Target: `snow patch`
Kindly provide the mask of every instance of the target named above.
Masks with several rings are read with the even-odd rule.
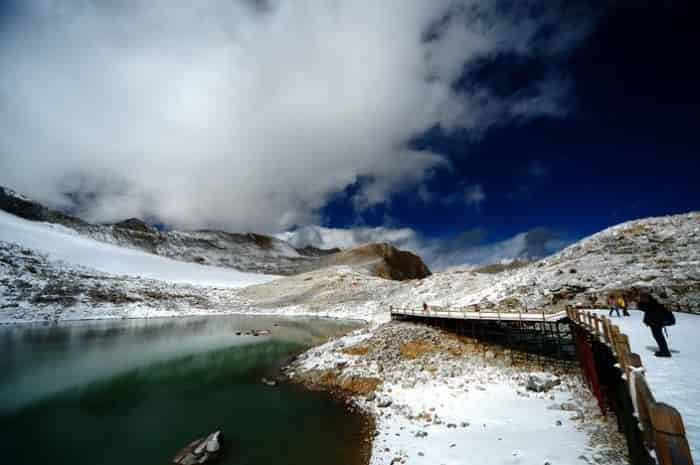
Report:
[[[241,272],[236,270],[194,264],[176,261],[137,250],[120,247],[86,238],[67,228],[58,225],[28,221],[0,210],[0,241],[15,243],[21,246],[47,254],[50,259],[84,267],[111,274],[140,277],[178,283],[235,288],[268,282],[277,278],[276,276]]]

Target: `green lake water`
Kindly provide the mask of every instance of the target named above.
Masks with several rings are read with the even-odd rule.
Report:
[[[46,326],[0,326],[0,462],[7,465],[51,464],[92,465],[129,464],[167,465],[178,450],[193,440],[221,428],[229,441],[231,453],[219,463],[245,465],[282,464],[355,465],[361,462],[361,446],[365,431],[365,418],[349,412],[327,395],[284,384],[273,388],[261,385],[260,378],[274,373],[287,358],[325,339],[352,330],[357,324],[319,319],[289,319],[233,316],[221,317],[86,322]],[[262,328],[273,330],[272,336],[236,336],[236,332]]]

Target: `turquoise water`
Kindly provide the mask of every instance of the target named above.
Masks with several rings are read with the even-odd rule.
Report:
[[[362,443],[366,419],[350,412],[327,396],[287,384],[272,388],[260,384],[261,377],[273,375],[286,358],[332,335],[342,334],[353,328],[354,324],[322,320],[233,317],[196,318],[79,323],[54,326],[20,326],[0,328],[0,444],[2,464],[167,464],[182,446],[219,428],[230,441],[230,454],[220,464],[360,464]],[[274,330],[270,337],[236,336],[236,332],[265,327]]]

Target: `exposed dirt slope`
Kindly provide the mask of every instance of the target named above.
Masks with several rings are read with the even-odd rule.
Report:
[[[416,254],[400,250],[387,243],[374,243],[360,246],[323,257],[320,261],[322,267],[343,265],[348,266],[364,266],[374,275],[387,279],[398,280],[423,279],[431,274],[430,270]]]

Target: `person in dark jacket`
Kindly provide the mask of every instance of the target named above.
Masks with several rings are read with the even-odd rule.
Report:
[[[672,357],[663,333],[663,328],[668,324],[670,311],[667,309],[652,296],[647,293],[641,293],[639,299],[638,308],[644,312],[643,323],[650,327],[653,336],[658,346],[659,350],[654,355],[658,357]]]
[[[609,317],[613,317],[613,311],[615,311],[616,312],[618,317],[620,317],[620,309],[617,307],[615,297],[611,295],[608,298],[609,313]]]
[[[619,296],[617,300],[617,304],[619,309],[622,309],[623,315],[629,317],[630,315],[627,308],[627,302],[622,295],[620,296]]]

